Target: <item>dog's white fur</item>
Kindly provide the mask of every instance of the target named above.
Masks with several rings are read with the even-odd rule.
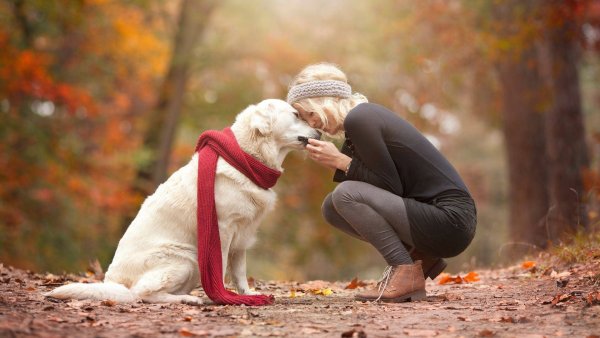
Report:
[[[202,299],[188,294],[199,282],[199,273],[197,259],[197,185],[198,155],[195,154],[189,163],[171,175],[155,192],[144,201],[139,212],[120,241],[103,283],[75,283],[64,285],[44,295],[59,298],[92,299],[102,300],[107,299],[122,302],[134,302],[140,300],[147,302],[180,302],[201,305]],[[265,190],[259,187],[220,157],[217,163],[215,183],[215,201],[219,226],[224,274],[229,267],[233,285],[240,294],[255,294],[249,287],[246,276],[246,251],[254,242],[257,228],[264,215],[274,207],[276,195],[272,189]],[[283,160],[290,150],[304,148],[297,136],[318,137],[318,132],[298,118],[296,110],[284,101],[271,99],[248,107],[238,115],[231,129],[242,149],[268,166],[280,170]]]

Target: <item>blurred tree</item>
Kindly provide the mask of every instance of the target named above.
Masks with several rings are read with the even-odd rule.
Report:
[[[148,118],[144,138],[144,147],[151,153],[149,163],[142,163],[138,170],[136,187],[141,191],[142,195],[147,195],[153,192],[157,186],[166,179],[168,166],[181,111],[193,60],[197,52],[198,43],[201,39],[211,14],[217,2],[213,0],[184,0],[180,6],[176,33],[173,44],[170,64],[158,95],[158,102]]]
[[[50,2],[39,0],[25,1],[0,1],[0,151],[0,248],[0,261],[22,267],[59,270],[85,264],[88,258],[97,257],[104,261],[108,259],[120,230],[120,219],[123,212],[139,202],[126,186],[132,178],[134,161],[139,138],[135,133],[136,113],[151,101],[156,75],[163,72],[166,49],[156,34],[163,22],[152,17],[154,1],[140,1],[128,4],[98,0]]]
[[[585,195],[581,176],[588,163],[578,75],[579,32],[582,24],[576,14],[576,6],[584,5],[584,1],[522,1],[504,0],[496,9],[498,14],[495,26],[499,28],[496,43],[501,52],[496,60],[500,82],[502,86],[504,128],[509,164],[511,221],[511,232],[513,239],[534,244],[545,249],[549,242],[560,240],[563,235],[574,233],[581,225],[584,229],[588,221],[583,199]]]
[[[585,193],[582,178],[582,174],[589,164],[581,103],[580,84],[578,69],[580,62],[580,45],[584,15],[589,5],[589,1],[555,1],[546,2],[545,24],[546,30],[543,55],[546,59],[543,63],[546,69],[543,73],[549,88],[548,95],[551,105],[545,117],[547,150],[548,155],[550,207],[548,221],[548,231],[551,239],[559,238],[565,232],[573,234],[581,227],[585,229],[588,224],[588,217],[584,203]]]
[[[545,220],[548,210],[547,171],[546,148],[544,128],[544,114],[547,107],[543,105],[545,97],[541,91],[545,88],[541,75],[536,46],[533,40],[538,36],[539,32],[532,30],[531,26],[539,9],[541,1],[530,1],[506,0],[494,9],[496,14],[494,26],[498,29],[495,47],[498,51],[494,61],[498,70],[503,106],[503,129],[508,161],[510,222],[511,236],[515,241],[534,244],[539,247],[545,247],[548,239]]]

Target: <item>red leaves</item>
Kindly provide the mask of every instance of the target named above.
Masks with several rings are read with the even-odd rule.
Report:
[[[361,281],[360,282],[356,276],[348,285],[346,285],[344,289],[357,289],[355,288],[367,286],[367,285],[365,282]]]
[[[455,276],[451,276],[450,274],[446,273],[442,273],[439,280],[438,284],[442,285],[454,283],[455,284],[469,283],[476,282],[480,280],[478,273],[472,271],[463,277],[459,275]]]

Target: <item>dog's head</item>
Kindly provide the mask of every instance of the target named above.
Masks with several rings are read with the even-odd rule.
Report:
[[[301,141],[302,138],[320,138],[320,132],[310,127],[306,122],[299,118],[297,110],[284,101],[276,99],[266,99],[254,106],[255,110],[250,117],[250,127],[257,136],[268,137],[275,141],[280,148],[302,149],[306,143]]]

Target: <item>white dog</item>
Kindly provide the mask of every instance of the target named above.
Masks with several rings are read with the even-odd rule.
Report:
[[[202,299],[188,294],[199,282],[199,271],[197,259],[197,195],[198,157],[196,152],[189,163],[171,175],[166,182],[160,185],[154,194],[148,197],[120,241],[103,283],[75,283],[64,285],[44,295],[57,298],[93,299],[102,300],[108,299],[121,302],[134,302],[140,300],[147,302],[180,302],[192,304],[202,304]],[[246,251],[254,242],[257,228],[263,216],[275,206],[276,194],[272,189],[265,190],[259,187],[220,157],[217,162],[215,185],[215,201],[220,235],[224,273],[229,269],[233,283],[239,294],[254,294],[249,287],[246,276]],[[304,148],[298,137],[318,138],[320,134],[299,118],[295,109],[284,101],[271,99],[248,107],[238,115],[231,129],[241,148],[267,166],[281,171],[284,158],[291,150]]]

